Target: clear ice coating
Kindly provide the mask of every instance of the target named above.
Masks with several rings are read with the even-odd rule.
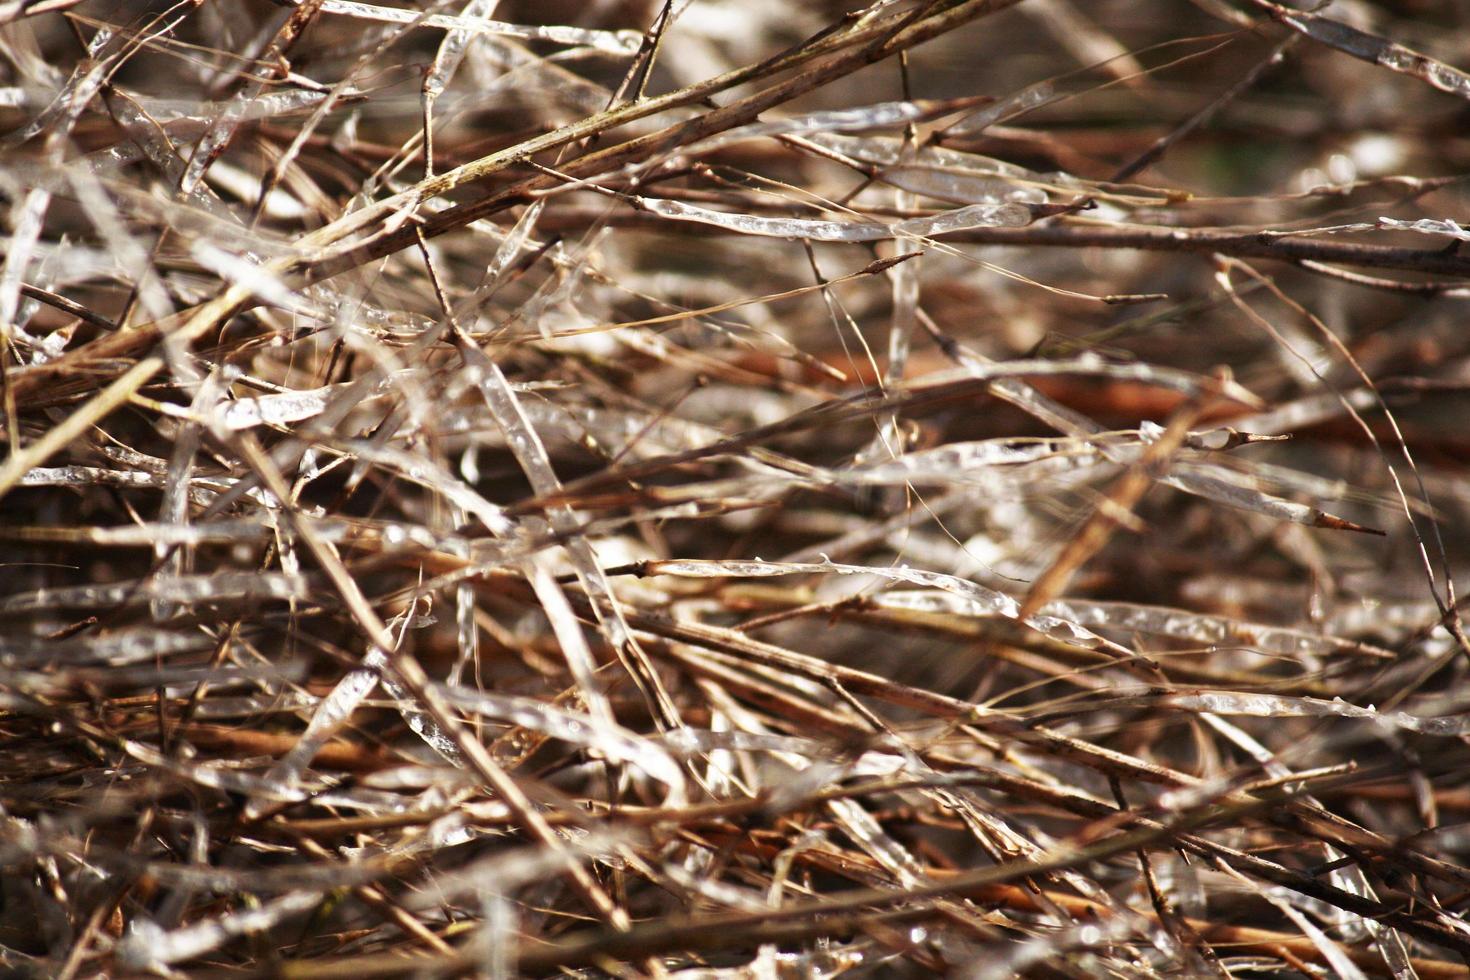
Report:
[[[1451,218],[1437,219],[1424,218],[1411,221],[1384,217],[1380,217],[1377,222],[1379,227],[1388,230],[1400,230],[1432,235],[1448,236],[1459,241],[1470,241],[1470,231]]]
[[[170,577],[154,577],[105,585],[88,585],[44,588],[0,598],[0,612],[15,613],[59,608],[86,609],[147,602],[155,599],[178,603],[202,603],[214,601],[304,599],[310,594],[305,576],[280,573],[254,573],[240,572]]]
[[[1462,713],[1435,717],[1423,717],[1400,711],[1381,712],[1370,705],[1365,707],[1352,704],[1339,698],[1328,699],[1220,691],[1198,691],[1200,692],[1165,695],[1165,703],[1187,710],[1202,711],[1218,715],[1236,715],[1262,717],[1336,717],[1371,721],[1390,729],[1402,729],[1419,734],[1446,737],[1461,737],[1470,732],[1470,715]]]
[[[975,204],[930,216],[902,220],[892,224],[860,219],[845,221],[769,217],[716,211],[677,201],[648,198],[641,198],[638,207],[667,218],[713,225],[743,234],[831,242],[865,242],[882,240],[933,237],[977,227],[1019,227],[1027,225],[1033,220],[1031,210],[1023,204]]]
[[[828,574],[866,576],[919,585],[940,590],[969,601],[991,614],[1021,621],[1037,631],[1068,644],[1090,649],[1105,649],[1128,657],[1130,652],[1082,626],[1058,616],[1039,614],[1020,619],[1020,602],[1008,595],[954,575],[900,566],[857,566],[830,562],[808,563],[752,561],[684,560],[657,560],[645,563],[645,573],[651,575],[667,574],[694,577],[752,578],[797,575],[823,575]]]
[[[1031,85],[976,110],[945,129],[945,137],[966,136],[976,134],[1002,120],[1058,100],[1066,94],[1058,92],[1054,83],[1050,81],[1043,81]]]
[[[935,166],[899,165],[883,169],[880,178],[883,183],[914,193],[941,200],[971,205],[999,205],[1007,203],[1034,204],[1047,204],[1048,195],[1044,189],[997,177],[972,174],[963,171]]]
[[[350,718],[367,696],[377,687],[379,676],[374,664],[348,672],[316,705],[307,727],[290,750],[272,765],[263,778],[269,783],[293,789],[299,785],[308,766],[321,749]],[[252,800],[247,806],[247,815],[253,818],[264,810],[257,801]]]
[[[307,912],[321,904],[323,898],[317,891],[289,893],[251,909],[208,919],[169,931],[147,920],[138,921],[119,943],[116,955],[127,968],[165,972],[170,964],[194,958],[209,952],[239,936],[268,929],[289,916]]]
[[[195,652],[213,647],[218,641],[206,633],[162,631],[152,626],[112,630],[99,635],[84,635],[60,640],[37,636],[12,635],[0,637],[0,663],[7,667],[85,666],[94,664],[116,666],[159,660],[174,654]]]
[[[1049,602],[1039,611],[1093,629],[1110,629],[1129,634],[1145,633],[1183,640],[1209,647],[1242,647],[1270,654],[1292,657],[1343,655],[1367,655],[1379,660],[1391,658],[1391,652],[1356,640],[1302,630],[1252,623],[1229,617],[1197,613],[1183,609],[1129,603],[1066,599]],[[872,598],[880,607],[979,616],[996,614],[991,609],[953,594],[891,590]]]
[[[921,118],[926,113],[923,105],[907,101],[879,103],[847,109],[821,111],[797,115],[783,119],[741,126],[696,142],[681,152],[688,156],[696,156],[748,141],[782,135],[800,135],[892,127]]]
[[[661,805],[668,807],[683,805],[688,799],[683,771],[667,749],[656,740],[641,736],[621,726],[590,714],[580,714],[556,708],[538,700],[480,692],[467,687],[443,686],[439,688],[450,703],[470,713],[510,724],[589,748],[616,761],[629,763],[666,786],[666,795]]]
[[[1278,19],[1306,36],[1362,60],[1380,65],[1393,71],[1416,77],[1437,89],[1470,100],[1470,75],[1400,44],[1359,29],[1346,23],[1319,14],[1292,10],[1278,14]]]
[[[323,0],[319,8],[324,13],[340,15],[360,20],[456,31],[588,47],[611,54],[628,55],[635,53],[642,42],[642,33],[630,30],[612,31],[582,28],[562,25],[518,25],[489,19],[481,16],[434,13],[424,14],[413,10],[345,0]]]

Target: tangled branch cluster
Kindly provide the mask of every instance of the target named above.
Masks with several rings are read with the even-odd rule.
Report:
[[[1344,3],[1314,11],[1268,0],[877,0],[864,6],[758,0],[149,2],[0,2],[0,178],[6,245],[0,276],[0,569],[0,961],[7,976],[576,976],[827,977],[842,975],[1462,977],[1470,959],[1465,682],[1470,655],[1453,582],[1465,566],[1469,257],[1463,256],[1469,77],[1447,60],[1470,16],[1453,6]]]

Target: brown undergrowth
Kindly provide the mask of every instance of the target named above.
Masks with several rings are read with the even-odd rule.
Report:
[[[1465,565],[1468,257],[1463,253],[1470,79],[1455,63],[1470,17],[1462,5],[1340,3],[1314,10],[1266,0],[879,0],[868,5],[761,0],[148,2],[0,1],[0,183],[6,251],[0,273],[0,543],[0,967],[8,977],[506,976],[1461,977],[1468,961],[1466,639],[1454,581]]]

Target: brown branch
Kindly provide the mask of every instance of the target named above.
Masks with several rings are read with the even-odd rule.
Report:
[[[73,301],[57,293],[23,282],[20,287],[22,294],[83,321],[91,325],[110,332],[117,329],[112,321]]]
[[[1318,262],[1406,271],[1432,275],[1470,278],[1470,255],[1446,249],[1421,249],[1353,242],[1328,241],[1275,233],[1268,229],[1250,231],[1213,227],[1170,228],[1140,225],[1101,225],[1077,220],[1016,228],[977,228],[945,235],[943,242],[1023,247],[1114,249],[1272,259],[1292,263]],[[597,220],[611,227],[659,229],[671,234],[707,237],[731,233],[708,225],[665,219],[655,215],[630,211],[606,215],[603,210],[564,207],[548,210],[538,224],[542,231],[564,233],[584,229]],[[1434,292],[1470,285],[1466,283],[1434,283]]]

